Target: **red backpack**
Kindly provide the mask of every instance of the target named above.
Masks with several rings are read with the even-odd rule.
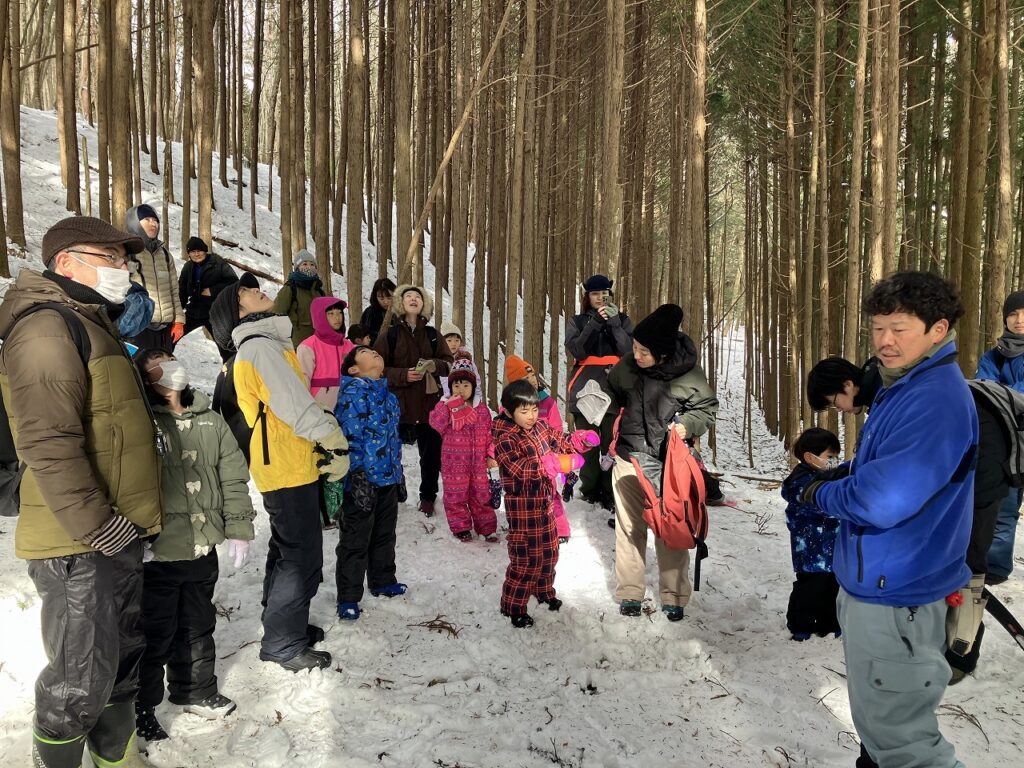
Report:
[[[650,528],[671,549],[696,549],[695,558],[694,589],[699,591],[701,562],[709,554],[705,541],[708,529],[708,519],[705,484],[699,463],[684,440],[672,429],[669,434],[667,452],[659,490],[649,474],[654,467],[648,466],[646,471],[637,457],[630,457],[644,496],[644,520]]]

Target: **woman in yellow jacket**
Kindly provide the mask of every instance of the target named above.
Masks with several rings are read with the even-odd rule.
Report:
[[[335,419],[315,402],[305,384],[291,341],[291,323],[288,317],[272,313],[273,300],[260,290],[256,277],[246,272],[237,283],[220,293],[211,308],[210,321],[217,343],[226,350],[236,350],[231,366],[238,405],[252,431],[250,442],[250,470],[270,519],[271,532],[263,592],[263,634],[260,659],[277,663],[291,671],[330,666],[331,654],[310,648],[324,636],[321,629],[309,624],[309,606],[319,587],[322,565],[322,535],[318,499],[318,477],[322,472],[331,480],[340,480],[348,469],[347,443]]]

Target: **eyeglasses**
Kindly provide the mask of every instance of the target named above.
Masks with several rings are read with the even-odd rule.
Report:
[[[115,268],[120,268],[130,263],[130,258],[126,256],[110,256],[106,254],[92,252],[88,251],[74,250],[69,249],[65,252],[86,256],[89,256],[100,259],[105,261]]]

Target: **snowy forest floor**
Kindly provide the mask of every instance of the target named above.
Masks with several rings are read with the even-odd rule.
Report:
[[[327,629],[323,647],[335,656],[332,669],[294,675],[258,660],[260,597],[269,526],[254,488],[257,537],[251,559],[237,572],[223,557],[218,588],[218,673],[222,692],[239,702],[237,711],[222,721],[205,721],[165,702],[157,712],[172,738],[150,747],[149,760],[158,768],[317,766],[379,766],[465,768],[744,766],[853,766],[858,747],[846,697],[841,641],[828,638],[794,644],[785,628],[785,612],[792,576],[783,502],[774,483],[743,480],[737,474],[782,480],[787,464],[783,450],[754,413],[754,467],[748,466],[741,433],[744,391],[741,337],[727,340],[731,377],[719,383],[718,462],[726,493],[738,499],[740,509],[714,508],[701,586],[681,623],[670,624],[650,599],[641,618],[622,618],[613,599],[614,532],[606,526],[607,513],[576,499],[566,507],[574,535],[561,550],[555,587],[566,605],[557,613],[534,609],[535,628],[515,631],[497,609],[507,556],[504,543],[461,543],[450,535],[442,513],[428,521],[409,503],[399,509],[397,575],[411,587],[407,595],[389,600],[366,597],[359,622],[337,621],[333,572],[337,531],[324,532],[325,580],[312,606],[311,620]],[[991,626],[977,674],[948,691],[939,713],[944,732],[970,768],[1008,765],[1018,761],[1024,744],[1024,657],[1003,631]],[[28,763],[34,679],[45,662],[39,635],[39,602],[22,562],[13,557],[14,519],[0,519],[0,759],[13,766]],[[38,164],[39,185],[25,181],[31,245],[60,214],[59,169],[53,182],[53,116],[25,111],[28,160],[45,153],[51,162]],[[194,333],[178,349],[197,386],[210,392],[219,365],[212,343]],[[215,217],[222,235],[242,242],[248,238],[248,215],[231,209],[226,189],[224,205]],[[1024,559],[1018,556],[1018,572],[994,592],[1019,616],[1024,614]],[[406,469],[412,497],[419,480],[414,449],[405,449]],[[649,547],[648,586],[657,583],[654,551]],[[425,626],[443,618],[453,631]],[[276,269],[253,255],[251,264]],[[1018,555],[1024,554],[1024,534],[1018,536]]]

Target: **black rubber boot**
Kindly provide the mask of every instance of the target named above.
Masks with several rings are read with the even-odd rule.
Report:
[[[81,736],[71,740],[61,741],[43,740],[39,736],[33,735],[32,764],[33,768],[80,768],[82,761],[84,740]]]

